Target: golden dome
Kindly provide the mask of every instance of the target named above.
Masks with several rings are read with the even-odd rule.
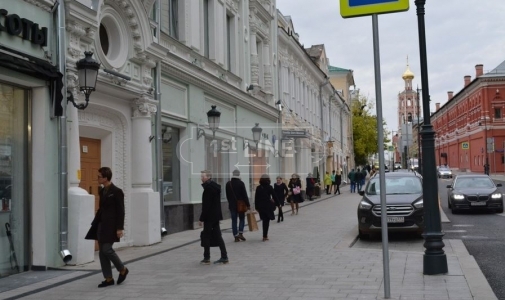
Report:
[[[407,68],[405,72],[403,73],[402,77],[404,80],[409,79],[414,79],[414,74],[410,69],[409,65],[407,63]]]

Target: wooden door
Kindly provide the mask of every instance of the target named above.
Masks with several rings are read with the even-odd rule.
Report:
[[[90,194],[95,196],[95,203],[94,212],[98,211],[99,203],[99,196],[98,192],[99,186],[97,178],[98,170],[101,166],[101,140],[95,139],[86,138],[80,137],[81,173],[81,178],[79,186],[84,189]],[[95,242],[95,251],[98,250],[98,246]]]

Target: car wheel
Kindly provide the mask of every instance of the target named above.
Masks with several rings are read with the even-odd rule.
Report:
[[[503,213],[504,212],[504,208],[502,207],[501,209],[497,210],[497,213]]]
[[[452,206],[450,201],[448,198],[448,207],[450,210]]]

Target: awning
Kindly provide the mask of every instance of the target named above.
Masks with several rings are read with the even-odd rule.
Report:
[[[43,60],[0,45],[0,49],[5,51],[0,51],[0,66],[6,68],[40,79],[50,82],[50,90],[51,98],[54,102],[54,112],[55,116],[61,116],[63,112],[61,104],[63,100],[62,90],[63,86],[63,75],[58,70],[58,68]],[[16,55],[10,55],[5,52],[9,52]]]

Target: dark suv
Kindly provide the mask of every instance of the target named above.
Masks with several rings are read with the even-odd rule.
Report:
[[[412,231],[421,234],[424,230],[424,219],[422,182],[422,178],[418,173],[410,172],[391,172],[385,174],[388,231]],[[365,190],[358,193],[363,197],[358,206],[357,213],[359,228],[359,234],[360,238],[376,233],[380,233],[381,229],[381,211],[379,174],[371,178],[367,184]]]

